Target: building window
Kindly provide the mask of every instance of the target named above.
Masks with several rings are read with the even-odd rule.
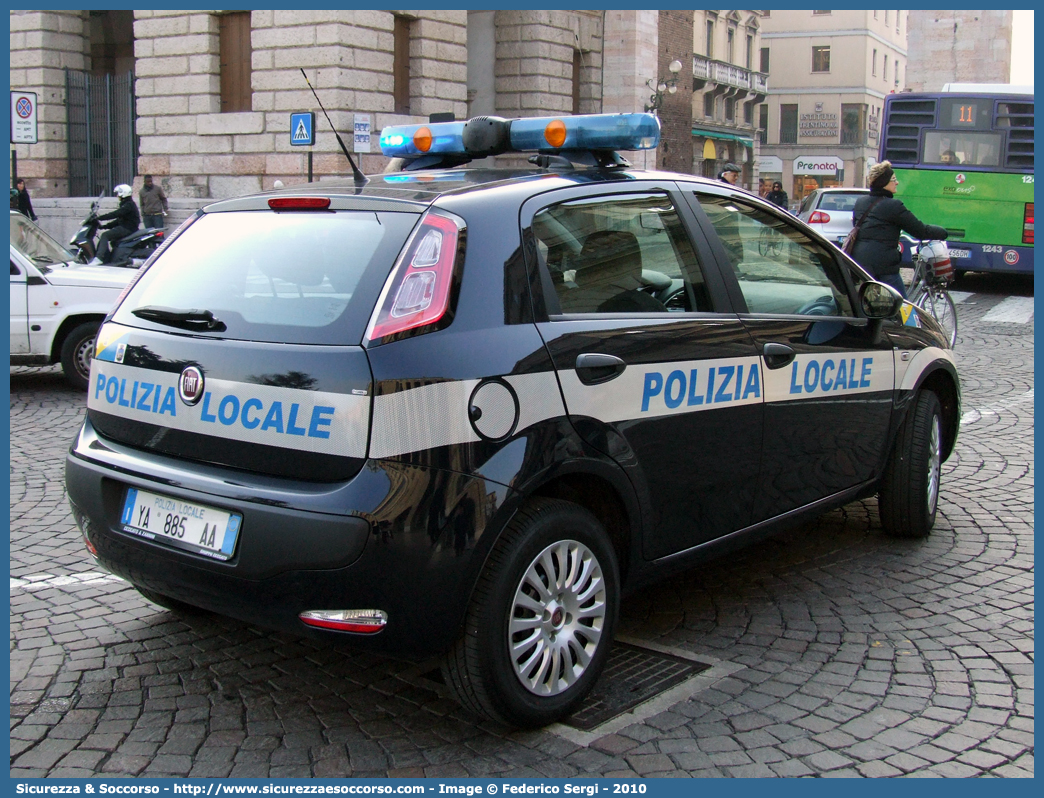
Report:
[[[814,46],[812,49],[812,72],[819,72],[824,73],[830,71],[830,46]]]
[[[889,11],[885,10],[884,22],[886,27],[889,25]]]
[[[753,69],[753,58],[754,40],[752,35],[746,35],[746,69],[749,71]]]
[[[780,131],[779,140],[781,144],[792,144],[797,142],[798,120],[798,104],[785,104],[780,106]]]
[[[239,112],[252,110],[251,65],[251,11],[226,13],[219,16],[220,108],[221,112]]]
[[[744,114],[744,124],[749,126],[753,124],[753,103],[747,102],[743,104]]]
[[[760,51],[761,55],[760,60],[760,71],[767,74],[769,71],[770,60],[769,49],[768,47],[762,47]]]
[[[706,54],[708,58],[713,58],[714,54],[713,50],[714,30],[714,22],[711,20],[707,20],[706,25]]]
[[[875,20],[879,18],[878,17],[879,12],[876,10],[874,11],[873,12],[873,17]]]
[[[857,145],[865,143],[865,134],[867,106],[863,104],[841,104],[841,143]]]
[[[573,54],[572,73],[572,114],[576,115],[580,114],[580,91],[582,58],[582,53],[578,50],[574,50]]]
[[[883,72],[882,74],[885,81],[887,82],[888,78],[888,66],[889,58],[886,53],[883,58]]]
[[[894,84],[897,88],[900,84],[899,69],[899,62],[896,60],[894,63]]]
[[[813,15],[829,15],[832,13],[831,10],[813,10]]]
[[[394,114],[409,114],[411,101],[410,94],[410,42],[411,20],[401,16],[394,16],[393,86]]]
[[[877,75],[877,50],[875,47],[872,52],[872,75],[875,76]]]
[[[897,10],[896,12],[896,33],[900,33],[901,21],[901,15],[900,17],[901,12]]]
[[[735,31],[733,28],[729,28],[727,32],[727,54],[726,58],[727,62],[731,64],[734,63],[734,47]]]
[[[725,117],[727,121],[734,121],[735,117],[735,98],[731,97],[727,97],[725,100]]]
[[[704,93],[704,116],[709,119],[714,117],[714,95],[710,92]]]
[[[768,104],[759,104],[759,111],[758,136],[761,144],[766,144],[768,139],[767,135],[768,121]]]

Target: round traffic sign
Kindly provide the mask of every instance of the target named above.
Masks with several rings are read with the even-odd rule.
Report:
[[[16,111],[19,117],[26,119],[32,115],[32,103],[27,97],[18,98],[16,105]]]

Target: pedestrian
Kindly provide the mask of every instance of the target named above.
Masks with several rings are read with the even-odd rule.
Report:
[[[18,192],[18,210],[33,221],[37,221],[38,218],[33,210],[29,193],[26,188],[24,180],[19,178],[16,182],[15,186]]]
[[[852,256],[874,279],[893,287],[906,298],[905,286],[899,272],[901,257],[898,247],[900,232],[904,231],[921,240],[947,240],[947,230],[942,227],[923,223],[894,195],[898,188],[898,181],[888,160],[876,164],[868,171],[867,182],[871,192],[857,201],[853,210],[853,222],[859,228]]]
[[[718,174],[718,179],[731,185],[736,185],[741,171],[740,167],[729,161]]]
[[[143,219],[144,228],[165,228],[165,218],[168,213],[168,201],[161,187],[153,182],[153,175],[145,175],[143,179],[143,187],[139,193],[140,209]]]
[[[133,191],[129,185],[122,184],[115,186],[114,193],[119,199],[119,205],[114,211],[98,216],[99,221],[106,220],[112,220],[111,224],[101,226],[107,231],[100,236],[95,257],[91,262],[91,266],[108,262],[111,249],[115,243],[136,231],[139,227],[140,221],[140,215],[139,210],[132,197]]]
[[[788,194],[784,190],[781,182],[777,181],[773,183],[772,190],[766,196],[767,201],[780,207],[787,211],[789,204],[789,199]]]

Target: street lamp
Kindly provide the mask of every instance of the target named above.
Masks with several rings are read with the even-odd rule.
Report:
[[[683,66],[679,60],[675,59],[667,67],[672,76],[666,79],[661,77],[655,84],[651,78],[646,81],[646,85],[653,92],[650,96],[650,102],[644,106],[645,112],[657,113],[663,105],[664,93],[675,94],[677,90],[678,74]]]

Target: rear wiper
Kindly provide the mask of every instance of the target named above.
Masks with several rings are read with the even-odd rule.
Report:
[[[223,322],[215,318],[212,312],[208,310],[190,309],[186,310],[154,306],[146,306],[132,310],[132,314],[140,318],[169,326],[185,329],[222,332],[227,329]]]

